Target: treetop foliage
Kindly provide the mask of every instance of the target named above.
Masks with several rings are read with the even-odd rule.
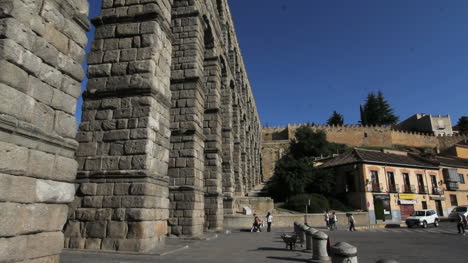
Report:
[[[395,124],[399,121],[399,117],[395,115],[393,110],[390,105],[384,97],[382,92],[380,90],[377,95],[373,92],[369,93],[366,99],[365,104],[360,106],[361,124],[366,125],[388,125]]]
[[[459,118],[457,125],[461,133],[468,133],[468,116],[463,116]]]
[[[344,124],[344,120],[343,115],[338,113],[337,111],[333,111],[332,115],[331,116],[327,121],[327,124],[330,125],[338,125],[336,126],[342,125]]]

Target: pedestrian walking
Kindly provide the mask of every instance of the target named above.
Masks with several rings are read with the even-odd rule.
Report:
[[[330,229],[330,216],[328,210],[326,210],[324,215],[324,219],[326,224],[327,229]]]
[[[355,220],[352,214],[350,213],[345,214],[347,215],[348,219],[349,227],[349,231],[356,231],[355,226]]]
[[[273,217],[270,212],[268,212],[266,217],[267,225],[267,232],[271,232],[272,217]]]
[[[457,222],[458,233],[461,234],[465,235],[465,230],[467,222],[467,218],[465,217],[463,213],[459,213],[458,216],[458,224]]]
[[[330,220],[330,229],[333,230],[333,229],[337,230],[337,225],[338,221],[337,216],[335,212],[333,212],[331,217]]]

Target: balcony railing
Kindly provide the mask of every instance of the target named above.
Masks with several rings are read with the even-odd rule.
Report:
[[[407,193],[414,193],[416,192],[415,189],[414,185],[406,185],[405,183],[404,188],[404,192]]]
[[[367,191],[370,192],[381,192],[382,190],[382,185],[379,183],[373,183],[369,185],[368,184]]]
[[[433,187],[432,192],[434,195],[440,195],[444,194],[444,192],[442,188],[437,187]]]
[[[400,192],[399,187],[399,185],[397,184],[389,184],[389,190],[387,190],[391,193],[396,193]]]
[[[427,186],[419,185],[418,186],[418,193],[421,194],[427,194],[429,193],[428,188]]]

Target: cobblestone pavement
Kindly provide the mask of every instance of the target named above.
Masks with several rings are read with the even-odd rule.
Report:
[[[61,263],[73,263],[84,262],[91,263],[98,262],[102,263],[147,262],[179,263],[186,262],[222,263],[255,262],[307,262],[312,255],[301,250],[291,251],[286,249],[280,237],[281,233],[291,231],[292,229],[276,229],[272,232],[252,233],[234,229],[230,235],[218,234],[218,238],[204,241],[179,241],[178,246],[186,245],[190,247],[164,256],[119,254],[111,253],[89,253],[65,251],[61,259]],[[437,262],[452,263],[465,262],[468,249],[468,236],[457,235],[453,224],[445,223],[438,228],[418,229],[374,229],[352,232],[343,230],[333,231],[326,231],[330,236],[332,243],[341,242],[347,242],[358,247],[359,263],[373,263],[382,258],[396,258],[400,263]]]

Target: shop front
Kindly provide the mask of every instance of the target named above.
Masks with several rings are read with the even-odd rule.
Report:
[[[389,194],[374,194],[373,197],[374,201],[375,217],[376,220],[387,221],[392,220],[390,196]]]
[[[400,194],[398,195],[399,199],[398,202],[400,206],[401,221],[405,221],[414,211],[415,210],[414,206],[417,202],[417,201],[414,194]]]

